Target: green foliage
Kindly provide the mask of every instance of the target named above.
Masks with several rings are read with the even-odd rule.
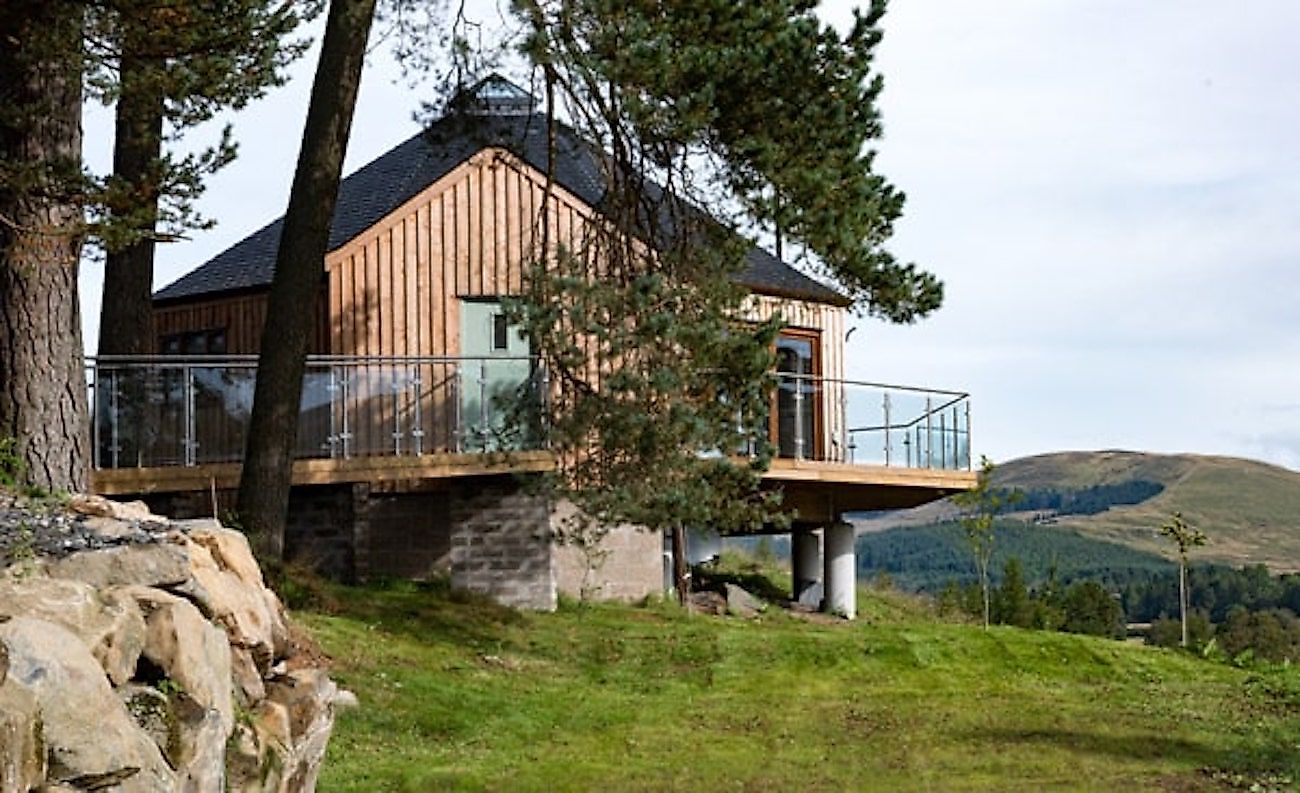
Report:
[[[885,3],[874,1],[865,13],[855,10],[852,26],[843,34],[818,19],[813,4],[799,0],[763,0],[738,4],[725,0],[615,3],[604,0],[515,0],[515,9],[528,28],[522,50],[542,68],[550,91],[558,92],[579,124],[588,126],[619,161],[636,154],[636,174],[658,173],[671,191],[696,183],[695,200],[720,217],[728,206],[739,206],[742,221],[770,228],[805,244],[820,266],[864,309],[893,321],[911,321],[936,309],[942,300],[942,287],[932,275],[899,263],[883,248],[902,209],[905,196],[874,171],[873,143],[882,135],[877,102],[883,83],[872,65]],[[690,174],[684,167],[689,159],[711,163],[711,174]]]
[[[1067,589],[1062,599],[1061,608],[1064,617],[1059,628],[1063,632],[1120,638],[1126,635],[1122,608],[1118,600],[1099,583],[1085,580],[1077,582]]]
[[[1278,609],[1251,611],[1244,608],[1236,608],[1229,613],[1224,623],[1216,629],[1215,638],[1222,651],[1230,658],[1238,658],[1247,653],[1256,658],[1275,663],[1282,662],[1300,662],[1300,618],[1288,610]]]
[[[1123,545],[1090,537],[1073,530],[1049,526],[1030,526],[1020,522],[998,520],[995,529],[997,541],[990,568],[995,583],[1000,579],[997,573],[1013,557],[1020,561],[1026,582],[1031,587],[1045,580],[1053,569],[1064,584],[1082,578],[1094,578],[1116,587],[1147,582],[1157,576],[1176,571],[1168,559]],[[887,570],[902,588],[936,592],[952,579],[962,582],[975,580],[964,536],[959,525],[949,524],[901,528],[861,534],[856,541],[859,577],[868,578],[879,570]]]
[[[0,487],[11,488],[17,487],[23,480],[23,476],[26,468],[25,462],[18,448],[17,439],[12,437],[0,437]]]
[[[1161,525],[1159,531],[1161,535],[1171,540],[1177,546],[1180,559],[1183,565],[1186,566],[1188,552],[1191,548],[1205,545],[1207,540],[1205,534],[1199,530],[1188,525],[1180,512],[1174,512],[1166,522]]]
[[[995,517],[1018,500],[1018,493],[1005,491],[992,486],[995,465],[986,457],[982,457],[976,486],[953,497],[952,502],[965,512],[959,521],[969,548],[975,562],[978,578],[982,591],[983,607],[982,611],[985,628],[992,620],[989,572],[995,541]]]
[[[1215,627],[1205,610],[1192,610],[1188,615],[1189,649],[1200,652],[1205,650],[1215,635]],[[1147,644],[1170,648],[1181,646],[1181,621],[1162,616],[1153,621],[1145,639]]]
[[[1041,488],[1004,490],[1007,494],[1016,493],[1016,509],[1023,511],[1049,511],[1059,515],[1094,515],[1116,506],[1134,505],[1149,500],[1164,491],[1165,486],[1158,482],[1140,479],[1114,483],[1106,483],[1080,488]]]
[[[1033,627],[1035,613],[1028,589],[1023,576],[1022,566],[1018,558],[1010,557],[1004,565],[1002,580],[993,597],[993,618],[997,623],[1024,627]]]

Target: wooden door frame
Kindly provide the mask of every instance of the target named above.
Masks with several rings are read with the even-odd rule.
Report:
[[[823,330],[817,328],[797,327],[785,327],[779,332],[777,341],[773,342],[773,352],[775,353],[781,336],[811,342],[812,366],[811,376],[819,379],[822,375],[822,352],[821,343]],[[819,388],[814,395],[812,443],[809,447],[808,457],[815,460],[820,459],[824,451],[824,421],[822,395]],[[769,439],[776,448],[777,456],[780,457],[779,386],[778,390],[773,394],[769,420]]]

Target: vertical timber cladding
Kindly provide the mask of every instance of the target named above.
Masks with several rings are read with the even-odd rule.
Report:
[[[328,284],[330,349],[338,355],[453,357],[464,354],[460,337],[462,300],[521,293],[527,261],[531,258],[545,187],[545,175],[524,164],[502,149],[490,148],[477,153],[357,237],[325,257]],[[419,415],[422,452],[456,451],[454,367],[450,364],[422,363],[404,375],[419,381],[419,398],[408,388],[396,402],[377,367],[358,388],[373,390],[376,398],[367,400],[367,417],[354,427],[354,449],[377,454],[390,444],[395,425]],[[578,199],[556,185],[550,205],[549,221],[553,236],[563,240],[578,232],[592,212]]]
[[[260,349],[261,335],[266,316],[267,291],[261,290],[243,294],[192,301],[164,304],[153,309],[155,346],[163,336],[192,331],[222,330],[226,332],[227,353],[233,355],[257,355]],[[330,352],[330,336],[327,318],[327,296],[322,288],[317,308],[310,352],[320,354]],[[162,352],[156,348],[155,353]]]
[[[763,295],[752,295],[746,309],[746,314],[759,322],[780,315],[788,327],[819,331],[821,375],[827,381],[821,393],[822,438],[821,448],[833,456],[843,451],[839,449],[846,419],[836,382],[844,380],[846,368],[844,340],[846,309],[828,304]]]

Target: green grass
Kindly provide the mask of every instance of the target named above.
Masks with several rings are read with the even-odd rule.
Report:
[[[1289,670],[1248,672],[1171,652],[1084,637],[942,623],[914,600],[890,593],[863,593],[858,623],[807,622],[776,610],[755,621],[684,614],[674,606],[565,605],[555,614],[522,614],[430,587],[394,584],[386,588],[334,589],[336,612],[299,614],[335,659],[334,676],[359,695],[363,707],[340,716],[319,787],[322,791],[455,790],[1210,790],[1261,783],[1266,790],[1300,778],[1300,673]]]

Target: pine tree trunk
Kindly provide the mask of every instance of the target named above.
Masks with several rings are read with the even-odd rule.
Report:
[[[0,436],[16,437],[27,483],[53,490],[84,491],[89,484],[89,438],[77,282],[82,237],[80,208],[72,198],[72,186],[80,167],[81,127],[81,5],[43,0],[8,2],[0,15],[0,117]]]
[[[376,0],[332,0],[289,203],[284,222],[261,343],[256,389],[236,510],[245,529],[260,539],[263,552],[274,558],[282,558],[292,469],[292,455],[297,429],[303,377],[333,213]]]
[[[157,86],[156,65],[132,55],[127,51],[121,58],[121,95],[117,103],[113,165],[114,176],[132,186],[133,211],[139,211],[140,229],[152,235],[156,223],[159,194],[157,163],[160,153],[165,100]],[[119,251],[110,251],[106,257],[98,348],[99,355],[147,355],[154,350],[151,296],[156,244],[151,235]]]
[[[683,606],[688,605],[690,594],[690,581],[686,542],[686,533],[684,527],[677,525],[672,532],[673,555],[674,587],[678,597],[679,604]]]

